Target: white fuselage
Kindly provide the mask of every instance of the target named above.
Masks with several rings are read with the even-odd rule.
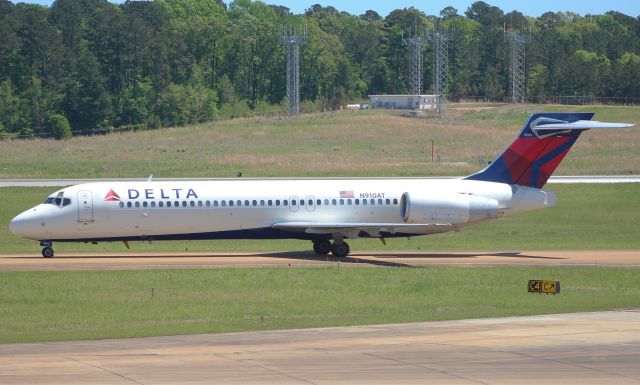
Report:
[[[556,202],[553,193],[538,189],[490,182],[456,179],[291,179],[283,180],[255,179],[231,179],[227,180],[193,181],[99,182],[68,187],[53,194],[43,203],[17,216],[10,224],[12,232],[28,239],[58,241],[100,241],[105,240],[252,238],[293,238],[306,239],[367,236],[401,236],[422,235],[450,230],[517,212],[550,206]]]

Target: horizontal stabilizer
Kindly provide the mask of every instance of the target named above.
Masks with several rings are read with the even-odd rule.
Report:
[[[599,128],[626,128],[634,126],[634,124],[618,123],[613,123],[596,121],[584,120],[579,120],[574,122],[559,122],[540,124],[534,126],[532,123],[532,129],[536,131],[556,130],[560,129],[581,130],[585,130]]]

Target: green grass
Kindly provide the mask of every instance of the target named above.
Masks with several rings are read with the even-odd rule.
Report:
[[[133,271],[0,272],[0,343],[186,334],[371,324],[590,311],[640,306],[640,282],[637,269],[557,267],[508,267],[350,268],[333,266],[320,268],[265,268]],[[527,293],[526,286],[528,279],[552,279],[561,281],[562,293],[554,296]]]
[[[516,215],[454,232],[421,237],[389,239],[386,247],[376,240],[349,240],[352,251],[381,250],[533,250],[556,249],[640,249],[640,223],[638,215],[640,211],[640,184],[570,184],[558,184],[546,186],[557,193],[558,203],[556,207]],[[12,217],[41,201],[57,188],[0,188],[0,201],[11,203],[0,205],[0,253],[14,253],[19,252],[39,254],[40,248],[37,242],[20,239],[8,231],[8,223]],[[239,241],[222,241],[156,242],[151,244],[140,242],[131,243],[133,252],[186,251],[285,251],[310,250],[310,242],[289,240]],[[55,247],[56,253],[77,252],[126,251],[121,243],[105,243],[97,245],[56,243]]]
[[[90,137],[78,137],[67,141],[45,140],[0,140],[0,178],[114,178],[133,177],[144,178],[151,174],[157,177],[231,177],[241,170],[245,176],[385,176],[464,175],[478,170],[496,157],[514,138],[527,116],[534,111],[596,111],[596,119],[640,124],[640,106],[581,106],[452,104],[447,117],[443,119],[432,117],[417,119],[402,116],[402,111],[384,110],[307,114],[298,119],[266,118],[262,117],[219,121],[210,124]],[[577,142],[571,153],[558,169],[558,174],[640,174],[640,129],[636,128],[588,132]],[[431,145],[433,139],[439,162],[431,163]]]

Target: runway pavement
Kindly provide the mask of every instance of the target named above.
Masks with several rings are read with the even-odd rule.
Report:
[[[560,384],[640,384],[640,310],[620,311],[383,325],[276,331],[46,343],[0,345],[0,384],[331,384]]]
[[[83,253],[61,253],[54,258],[46,259],[37,254],[0,254],[0,271],[49,270],[86,270],[151,269],[237,267],[285,266],[319,266],[339,263],[343,265],[356,266],[424,266],[447,265],[525,265],[622,266],[640,267],[640,250],[586,250],[574,251],[556,250],[552,251],[435,251],[413,252],[391,251],[354,253],[344,259],[338,259],[331,256],[319,256],[311,252],[236,253],[105,253],[101,254]]]

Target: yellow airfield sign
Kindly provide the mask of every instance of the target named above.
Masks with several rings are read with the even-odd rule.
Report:
[[[556,294],[560,292],[560,281],[540,280],[528,280],[528,292],[535,293]]]

